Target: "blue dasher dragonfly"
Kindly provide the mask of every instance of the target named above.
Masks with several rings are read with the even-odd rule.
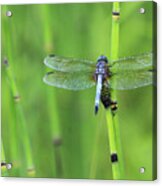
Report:
[[[85,89],[90,88],[96,85],[95,111],[96,115],[100,107],[99,106],[100,99],[106,109],[110,107],[113,112],[117,109],[117,102],[111,100],[111,90],[114,89],[121,90],[134,89],[140,87],[146,86],[152,84],[153,80],[153,53],[146,53],[137,56],[133,56],[119,59],[112,61],[108,61],[107,57],[102,55],[97,59],[97,63],[88,60],[71,58],[62,57],[54,55],[53,54],[48,56],[44,59],[44,64],[50,68],[54,69],[54,71],[48,73],[44,76],[43,80],[46,84],[57,87],[76,91]]]

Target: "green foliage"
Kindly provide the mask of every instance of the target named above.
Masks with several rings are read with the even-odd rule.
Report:
[[[27,148],[24,144],[23,137],[28,135],[31,150],[30,153],[32,163],[35,168],[35,177],[42,177],[86,178],[107,179],[112,179],[112,174],[111,163],[109,159],[109,148],[106,124],[102,106],[97,116],[94,115],[94,108],[95,88],[85,90],[76,92],[50,87],[43,83],[42,79],[46,71],[43,60],[49,53],[55,53],[62,56],[90,59],[95,61],[99,55],[103,54],[109,57],[111,53],[111,39],[112,3],[90,3],[84,4],[20,5],[2,6],[2,62],[5,57],[8,59],[16,85],[21,98],[21,109],[19,109],[17,117],[14,113],[16,109],[10,84],[5,67],[2,66],[2,136],[6,162],[18,162],[16,166],[17,172],[14,168],[8,172],[9,176],[31,176],[27,173],[24,173],[21,168],[25,166],[23,153],[19,152]],[[148,180],[152,179],[152,90],[152,86],[134,90],[117,92],[117,96],[119,108],[118,113],[119,123],[121,131],[121,139],[125,168],[125,175],[124,179],[135,179]],[[121,57],[143,53],[152,50],[152,12],[152,2],[133,2],[129,3],[121,3],[119,56]],[[19,127],[23,119],[26,129],[26,135]],[[5,17],[5,10],[11,10],[13,14],[12,17]],[[138,10],[142,7],[146,8],[146,14],[139,14]],[[139,167],[145,167],[147,171],[143,174],[139,173]]]

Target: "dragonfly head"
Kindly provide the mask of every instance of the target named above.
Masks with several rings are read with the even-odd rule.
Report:
[[[98,57],[100,58],[97,59],[97,62],[102,61],[106,62],[107,64],[108,62],[108,60],[106,56],[102,55]]]

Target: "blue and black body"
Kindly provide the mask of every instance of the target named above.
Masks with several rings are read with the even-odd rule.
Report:
[[[97,61],[95,75],[95,80],[97,84],[96,92],[95,105],[95,113],[96,115],[99,109],[99,105],[100,99],[103,104],[106,110],[107,109],[110,107],[111,107],[112,111],[115,111],[117,108],[117,103],[116,101],[112,101],[111,98],[110,86],[108,81],[112,74],[111,73],[108,64],[108,60],[106,56],[102,55],[98,58],[98,60]]]

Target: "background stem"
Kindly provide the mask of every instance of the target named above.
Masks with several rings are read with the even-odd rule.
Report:
[[[19,166],[20,170],[19,172],[21,176],[23,176],[27,174],[29,176],[34,176],[35,174],[31,147],[29,138],[30,139],[27,128],[27,124],[25,118],[23,109],[21,103],[20,95],[18,91],[17,85],[15,79],[14,72],[11,66],[13,65],[14,67],[14,51],[16,47],[14,49],[13,42],[14,38],[12,36],[12,30],[14,33],[15,26],[12,21],[12,20],[5,16],[4,18],[3,16],[3,27],[6,39],[5,42],[5,56],[7,56],[8,57],[4,59],[3,64],[5,68],[5,74],[9,85],[8,89],[10,89],[10,98],[8,105],[11,110],[12,108],[12,117],[11,124],[9,124],[9,128],[10,134],[9,132],[10,144],[9,151],[12,152],[10,157],[6,157],[6,161],[8,161],[13,164],[14,169],[10,171],[12,175],[17,174],[16,170]],[[4,10],[6,11],[8,10],[8,6],[5,6]],[[6,150],[5,146],[4,147]]]
[[[49,87],[50,89],[51,87],[46,86],[47,92],[47,102],[49,117],[51,136],[52,139],[51,140],[53,146],[54,154],[53,152],[54,162],[53,169],[53,173],[55,177],[63,177],[63,173],[62,156],[62,138],[61,134],[59,118],[58,114],[57,103],[56,99],[55,90],[49,91]],[[50,7],[48,6],[42,6],[41,9],[42,16],[42,20],[45,24],[42,29],[43,29],[44,43],[44,50],[46,54],[47,55],[48,55],[54,52],[54,48],[53,37],[55,36],[54,31],[54,29],[52,33],[50,29],[50,28],[52,20],[51,18],[50,11]]]
[[[11,91],[12,94],[11,94],[14,101],[14,109],[16,122],[17,126],[14,126],[18,132],[18,135],[16,139],[18,140],[18,152],[22,155],[19,155],[19,157],[23,157],[21,161],[22,161],[21,164],[22,174],[26,174],[27,171],[28,176],[34,176],[35,174],[34,166],[33,163],[32,152],[30,144],[30,142],[27,130],[26,123],[22,107],[20,101],[20,95],[19,95],[15,80],[14,79],[13,72],[10,65],[9,64],[7,59],[5,59],[4,62],[6,69],[6,73],[9,84]],[[10,58],[12,58],[11,55]],[[12,140],[15,141],[15,139]]]
[[[2,176],[5,176],[3,177],[8,176],[8,172],[5,165],[4,167],[2,164],[2,163],[6,163],[5,152],[4,153],[3,143],[1,139],[1,172]]]

